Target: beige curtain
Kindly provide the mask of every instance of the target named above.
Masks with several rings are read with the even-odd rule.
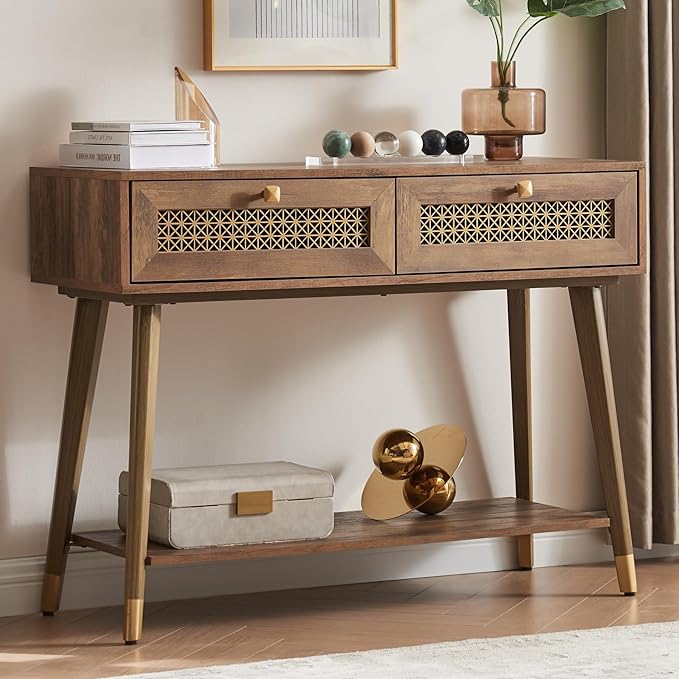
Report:
[[[679,254],[675,228],[678,222],[679,190],[676,186],[679,134],[679,0],[627,0],[627,10],[613,12],[608,17],[607,151],[611,159],[644,159],[648,167],[649,241],[650,274],[611,286],[608,297],[609,328],[630,510],[635,546],[649,548],[654,543],[679,543],[679,460],[677,302]]]

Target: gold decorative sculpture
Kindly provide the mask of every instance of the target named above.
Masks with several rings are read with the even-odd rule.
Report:
[[[181,68],[175,66],[175,120],[201,120],[208,133],[208,139],[213,149],[213,166],[220,165],[220,151],[221,127],[219,119],[201,90]]]
[[[403,429],[390,430],[381,435],[374,444],[372,454],[375,467],[364,488],[361,501],[363,511],[369,517],[376,520],[385,520],[404,515],[414,509],[426,514],[436,514],[446,509],[454,500],[456,488],[453,476],[462,461],[466,446],[466,437],[460,428],[448,425],[436,425],[415,433]]]

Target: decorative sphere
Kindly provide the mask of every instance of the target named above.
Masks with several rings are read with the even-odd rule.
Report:
[[[378,133],[375,137],[375,151],[379,157],[389,157],[395,155],[399,150],[399,139],[393,133],[386,131]]]
[[[449,132],[446,136],[446,149],[449,154],[454,155],[462,155],[466,153],[469,147],[469,138],[462,130],[456,130]]]
[[[363,131],[357,131],[351,137],[351,152],[354,157],[366,158],[372,156],[375,151],[375,140],[370,133]]]
[[[402,156],[409,157],[415,157],[421,153],[423,145],[422,137],[416,132],[412,130],[407,130],[402,132],[398,135],[399,147],[399,151]]]
[[[416,435],[406,429],[394,429],[384,433],[374,442],[372,454],[373,461],[378,470],[386,477],[393,480],[401,480],[406,479],[421,467],[424,457],[424,449]]]
[[[439,130],[432,129],[426,131],[422,134],[423,150],[424,154],[430,156],[440,156],[446,149],[446,136]]]
[[[453,502],[456,492],[456,488],[453,478],[444,470],[435,466],[426,466],[420,468],[405,481],[404,492],[407,501],[410,506],[425,514],[436,514],[446,509]]]
[[[343,158],[348,154],[351,148],[351,140],[348,134],[344,131],[335,129],[327,132],[323,139],[322,146],[323,150],[329,157],[338,158]]]

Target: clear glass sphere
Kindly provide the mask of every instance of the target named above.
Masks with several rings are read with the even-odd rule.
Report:
[[[399,141],[396,135],[387,131],[379,132],[375,137],[375,151],[378,156],[383,157],[389,157],[395,155],[399,150]]]

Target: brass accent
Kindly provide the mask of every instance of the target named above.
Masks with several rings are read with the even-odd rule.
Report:
[[[43,613],[52,613],[58,610],[63,580],[63,576],[45,573],[43,579],[43,583],[41,603],[41,609]]]
[[[427,466],[436,466],[446,471],[452,476],[459,467],[462,462],[467,443],[465,434],[460,428],[447,425],[434,425],[416,433],[425,450],[425,462]]]
[[[495,203],[423,204],[420,210],[420,244],[425,246],[461,244],[550,241],[596,241],[614,238],[614,200],[582,200],[578,201],[515,201]]]
[[[263,200],[268,203],[280,203],[281,197],[281,190],[280,186],[273,185],[269,185],[264,188],[263,195]]]
[[[263,208],[241,209],[197,209],[191,210],[167,209],[158,211],[157,226],[158,252],[221,252],[281,250],[349,249],[370,247],[370,207],[342,207],[338,208]]]
[[[214,12],[215,0],[203,0],[204,25],[203,29],[204,41],[204,70],[225,72],[234,71],[376,71],[398,69],[399,65],[398,60],[398,0],[392,0],[391,5],[392,9],[391,36],[391,63],[378,65],[363,64],[359,65],[314,65],[294,66],[276,65],[254,66],[226,66],[216,64],[215,53],[215,38],[214,33],[215,21]]]
[[[620,555],[615,557],[615,563],[619,585],[621,592],[628,594],[632,594],[637,592],[637,585],[635,563],[633,553],[626,555]]]
[[[448,508],[455,498],[456,487],[452,477],[444,470],[435,466],[424,466],[405,481],[404,492],[408,504],[424,514],[436,514]]]
[[[414,434],[406,429],[390,430],[378,438],[373,450],[373,458],[377,467],[368,479],[362,493],[361,504],[363,512],[370,518],[377,520],[385,520],[401,516],[414,509],[427,513],[437,513],[448,507],[455,497],[455,484],[452,477],[463,459],[466,443],[465,433],[457,427],[446,425],[435,425]],[[381,465],[394,475],[390,478],[380,472]],[[399,462],[392,467],[395,458]],[[404,469],[408,474],[403,477]]]
[[[534,196],[534,191],[533,182],[530,180],[523,180],[518,182],[515,188],[516,193],[518,194],[519,198],[530,198]]]
[[[257,491],[241,492],[237,493],[237,515],[241,516],[262,515],[273,513],[273,490],[264,490],[262,491]]]
[[[401,429],[393,429],[382,434],[373,445],[372,458],[375,465],[381,474],[390,480],[403,480],[408,478],[421,467],[424,457],[422,444],[415,434],[407,430]]]
[[[387,520],[401,516],[417,508],[410,505],[403,490],[404,482],[391,480],[381,474],[378,470],[374,470],[368,479],[364,487],[361,499],[361,509],[370,518],[376,520]],[[425,498],[422,503],[426,502]]]
[[[144,599],[127,599],[125,608],[124,631],[124,639],[126,643],[133,643],[137,641],[141,638],[143,620],[144,604]]]

